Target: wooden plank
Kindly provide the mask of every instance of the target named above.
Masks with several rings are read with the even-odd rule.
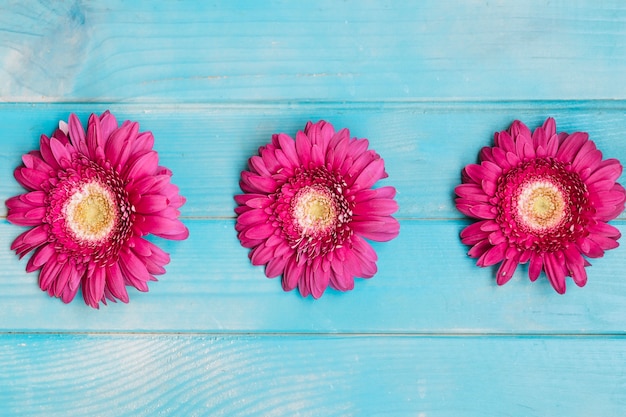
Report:
[[[626,41],[626,4],[618,0],[550,2],[535,0],[521,2],[429,1],[345,1],[321,0],[313,3],[282,0],[266,5],[254,1],[162,2],[113,0],[105,2],[3,2],[0,23],[0,95],[4,101],[84,101],[205,102],[345,100],[367,100],[532,99],[626,99],[626,50],[622,47]]]
[[[0,399],[3,414],[18,416],[44,415],[51,416],[153,416],[157,415],[214,416],[362,416],[522,416],[527,417],[553,415],[582,416],[617,416],[626,413],[626,342],[625,338],[567,337],[328,337],[237,337],[138,335],[2,335],[0,340]]]
[[[24,191],[12,178],[12,172],[21,161],[21,155],[37,147],[41,133],[51,134],[60,119],[67,120],[70,112],[77,112],[85,124],[89,112],[101,112],[109,107],[121,121],[128,119],[139,121],[143,130],[151,130],[156,138],[155,149],[159,151],[162,163],[174,171],[173,180],[189,200],[182,210],[183,216],[196,218],[217,217],[233,217],[234,195],[241,192],[238,185],[241,170],[246,168],[248,158],[270,140],[273,133],[286,132],[293,136],[309,120],[327,119],[338,128],[349,127],[353,136],[369,138],[371,147],[384,158],[389,176],[378,185],[394,185],[398,191],[397,200],[400,206],[397,216],[404,218],[463,218],[454,206],[453,188],[460,183],[461,171],[466,164],[476,162],[480,148],[493,145],[493,132],[508,128],[513,120],[520,119],[534,129],[549,116],[555,117],[560,131],[587,131],[607,158],[617,158],[626,164],[626,142],[622,139],[626,126],[625,121],[626,102],[519,102],[492,103],[352,104],[348,107],[340,104],[270,105],[225,105],[153,106],[118,104],[62,104],[46,105],[0,104],[0,125],[4,126],[0,140],[0,179],[0,201]],[[0,208],[0,216],[7,215],[3,204]]]
[[[402,221],[400,236],[394,241],[374,245],[379,257],[379,273],[370,280],[358,279],[354,290],[345,294],[329,289],[320,300],[304,299],[296,292],[284,293],[278,281],[265,278],[262,268],[252,266],[247,257],[247,250],[239,246],[232,220],[188,220],[191,237],[185,242],[158,242],[173,257],[167,273],[157,282],[150,284],[150,293],[130,292],[130,304],[111,304],[98,311],[86,306],[80,297],[67,306],[39,290],[36,275],[24,273],[25,260],[19,261],[15,255],[7,250],[0,251],[0,331],[145,332],[211,332],[381,333],[444,334],[519,333],[622,334],[626,328],[626,291],[624,246],[607,253],[604,258],[593,260],[587,286],[581,289],[568,280],[568,292],[561,297],[552,289],[544,276],[533,284],[528,280],[526,267],[519,268],[511,282],[500,288],[495,283],[495,268],[480,269],[465,254],[467,250],[459,241],[458,234],[467,222],[459,221]],[[8,248],[11,240],[21,231],[5,222],[0,225],[0,247]],[[624,223],[619,223],[622,233],[626,230]]]
[[[626,107],[626,3],[619,0],[550,2],[535,0],[516,2],[433,0],[410,2],[391,0],[372,1],[258,2],[253,0],[198,2],[82,2],[63,0],[55,2],[0,2],[0,201],[23,191],[11,176],[22,154],[36,147],[40,133],[50,133],[59,119],[76,110],[84,121],[89,112],[110,109],[121,119],[133,119],[154,132],[162,164],[174,169],[174,180],[188,200],[181,213],[192,234],[187,242],[157,242],[173,255],[167,273],[145,294],[130,290],[131,304],[112,304],[96,312],[78,300],[67,306],[39,291],[36,274],[24,273],[25,262],[9,250],[11,242],[23,229],[6,223],[6,208],[0,203],[0,415],[103,416],[201,415],[336,416],[625,416],[626,313],[623,246],[592,262],[588,285],[581,290],[568,281],[568,292],[560,297],[543,277],[531,284],[523,266],[505,287],[496,287],[493,268],[478,269],[459,240],[459,233],[469,222],[454,209],[453,191],[464,165],[475,161],[480,148],[491,144],[493,132],[507,128],[516,117],[533,128],[552,115],[562,131],[586,130],[606,156],[626,161],[625,121]],[[397,186],[401,234],[395,241],[374,245],[379,257],[379,274],[371,280],[359,280],[350,294],[329,290],[321,300],[303,299],[296,293],[283,293],[279,281],[266,279],[262,268],[251,266],[234,230],[233,195],[239,193],[238,178],[248,158],[276,132],[295,133],[308,120],[326,119],[369,141],[385,160],[390,178],[379,184]],[[626,214],[613,224],[626,232]]]

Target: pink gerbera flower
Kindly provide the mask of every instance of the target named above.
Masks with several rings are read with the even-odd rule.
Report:
[[[480,220],[461,231],[462,243],[472,246],[468,254],[477,259],[477,265],[483,267],[501,263],[497,273],[497,284],[502,285],[511,278],[518,264],[529,262],[529,278],[535,282],[543,269],[555,291],[562,294],[566,291],[565,277],[570,276],[578,286],[584,286],[587,280],[585,267],[590,265],[584,256],[594,258],[603,256],[605,250],[617,248],[620,231],[607,223],[623,212],[626,193],[623,187],[616,181],[622,173],[622,166],[617,159],[602,160],[602,154],[584,132],[557,133],[554,119],[550,118],[532,133],[523,123],[515,120],[509,129],[495,134],[495,147],[484,147],[480,154],[480,164],[470,164],[463,170],[463,184],[456,187],[456,206],[463,214]]]
[[[21,257],[31,251],[35,251],[25,267],[27,272],[39,271],[39,286],[51,296],[59,297],[66,303],[71,302],[81,286],[85,303],[97,309],[101,301],[106,304],[106,300],[128,302],[128,294],[125,286],[132,286],[141,291],[148,291],[147,282],[155,280],[154,275],[165,273],[163,266],[169,262],[168,254],[142,237],[150,233],[168,239],[182,240],[188,237],[188,229],[178,220],[179,210],[186,200],[179,193],[178,188],[170,182],[171,171],[158,165],[158,154],[152,149],[154,140],[151,132],[139,132],[139,123],[127,121],[119,126],[114,116],[107,111],[100,116],[91,115],[86,133],[75,113],[70,115],[69,123],[61,122],[51,138],[41,135],[40,150],[23,155],[23,165],[14,170],[15,179],[30,192],[7,199],[8,221],[14,224],[34,227],[16,238],[11,247]]]
[[[318,299],[328,286],[341,291],[352,290],[355,277],[369,278],[375,275],[377,255],[365,238],[377,241],[389,241],[399,234],[399,223],[390,215],[399,209],[394,199],[395,188],[388,186],[375,189],[370,188],[379,180],[386,177],[383,160],[372,150],[368,150],[368,140],[351,138],[347,129],[336,132],[331,124],[321,121],[317,123],[308,122],[303,132],[298,132],[295,140],[286,134],[272,135],[272,142],[260,148],[258,156],[251,156],[248,171],[242,171],[240,185],[245,194],[234,197],[239,205],[235,210],[238,215],[236,227],[242,246],[252,249],[249,256],[254,265],[266,265],[265,272],[270,279],[282,275],[282,286],[285,291],[292,291],[297,285],[302,296],[312,295]]]

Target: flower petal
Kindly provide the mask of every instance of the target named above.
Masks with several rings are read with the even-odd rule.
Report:
[[[185,240],[189,235],[189,231],[181,221],[176,218],[165,217],[145,214],[143,215],[144,221],[142,225],[140,226],[142,230],[160,237],[173,240]]]
[[[254,225],[248,228],[244,233],[244,237],[251,239],[266,239],[270,237],[274,233],[276,229],[271,223],[261,223],[263,224]]]
[[[588,140],[588,134],[583,132],[576,132],[567,137],[563,142],[557,151],[556,158],[564,162],[572,162],[579,151]]]
[[[116,298],[120,300],[125,303],[129,303],[129,298],[128,293],[125,286],[124,277],[118,263],[114,263],[106,268],[106,287],[111,294]]]
[[[503,242],[493,247],[484,253],[477,261],[477,265],[484,267],[494,265],[500,262],[504,259],[505,252],[508,246],[507,242]]]
[[[518,265],[518,258],[506,258],[502,263],[499,268],[497,272],[497,276],[496,281],[498,285],[503,285],[509,281],[512,277]]]
[[[158,154],[154,151],[149,151],[135,159],[131,162],[127,170],[124,175],[125,178],[140,178],[144,176],[152,175],[156,172],[158,164]]]
[[[529,277],[531,281],[535,281],[539,276],[543,268],[543,256],[535,252],[531,252],[530,262],[529,267]]]
[[[573,244],[564,251],[565,262],[570,275],[578,286],[581,287],[585,285],[587,281],[587,275],[585,269],[585,263],[584,259],[580,253]]]
[[[52,259],[56,257],[56,252],[52,245],[44,245],[37,249],[35,253],[29,260],[26,267],[26,272],[33,272],[41,267],[45,264]]]
[[[143,292],[147,292],[148,290],[147,282],[155,279],[148,273],[145,265],[141,262],[139,258],[131,252],[127,252],[121,251],[120,256],[121,262],[119,263],[120,269],[125,278],[125,282],[130,285]]]
[[[365,166],[361,172],[352,183],[360,189],[364,189],[369,188],[373,185],[379,180],[383,178],[385,170],[384,167],[384,161],[381,159],[375,159],[366,166]]]
[[[78,149],[83,155],[88,155],[88,148],[87,148],[85,131],[82,124],[76,114],[72,113],[69,117],[68,127],[69,131],[69,137],[74,147]]]
[[[368,239],[381,242],[388,241],[398,236],[400,227],[399,221],[392,217],[378,217],[370,216],[361,220],[360,216],[355,216],[351,224],[351,228],[360,235]]]
[[[564,265],[563,260],[564,256],[561,252],[553,253],[544,253],[544,262],[546,274],[551,284],[556,291],[560,294],[564,294],[566,290]]]
[[[398,205],[396,201],[391,199],[373,199],[364,201],[356,205],[353,209],[353,213],[357,215],[388,216],[394,213],[398,210]]]
[[[282,281],[282,286],[284,291],[290,291],[296,288],[304,270],[304,266],[297,263],[293,257],[287,260],[285,270]]]
[[[294,168],[300,165],[300,161],[296,149],[295,141],[289,136],[283,133],[278,135],[278,141],[282,150],[290,163],[291,163]]]
[[[48,233],[46,229],[42,224],[19,235],[13,242],[11,246],[11,250],[14,250],[19,256],[21,258],[27,253],[48,241]]]
[[[24,167],[18,167],[14,172],[14,177],[22,186],[31,191],[36,190],[42,190],[44,185],[50,180],[49,174],[41,171],[37,169],[33,169]]]
[[[44,264],[41,271],[39,275],[39,285],[42,290],[48,292],[50,289],[53,295],[54,284],[63,266],[64,265],[57,262],[49,262]]]
[[[143,194],[139,200],[134,202],[133,204],[138,212],[143,213],[152,213],[157,212],[163,210],[167,208],[169,204],[169,200],[166,196],[160,195],[147,195]]]
[[[106,282],[106,271],[104,267],[95,266],[91,274],[86,277],[83,281],[83,288],[82,290],[85,303],[93,308],[99,309],[99,302],[104,299],[104,290]]]

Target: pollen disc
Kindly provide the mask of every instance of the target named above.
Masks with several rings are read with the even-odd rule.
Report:
[[[335,201],[331,192],[323,187],[304,187],[299,191],[295,197],[293,208],[293,216],[304,234],[307,235],[326,231],[330,227],[334,226],[337,218],[337,210]]]
[[[66,219],[66,223],[72,234],[79,240],[98,241],[106,237],[113,229],[116,223],[117,211],[114,198],[111,192],[105,187],[96,181],[81,184],[65,203],[63,210]]]
[[[519,196],[517,207],[519,217],[525,225],[531,229],[539,231],[552,228],[559,224],[566,214],[565,209],[566,203],[562,192],[556,185],[548,181],[540,180],[539,181],[531,182],[524,186]]]

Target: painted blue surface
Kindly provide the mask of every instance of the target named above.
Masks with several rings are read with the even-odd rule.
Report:
[[[491,144],[493,134],[519,118],[533,128],[552,115],[560,131],[587,131],[606,157],[626,161],[626,4],[620,1],[328,1],[306,2],[272,1],[152,2],[0,1],[0,201],[22,191],[11,175],[22,154],[36,147],[40,134],[50,132],[73,111],[85,121],[88,114],[109,109],[121,119],[132,119],[153,132],[161,163],[174,171],[174,180],[188,200],[181,213],[192,235],[185,242],[158,242],[173,257],[167,273],[145,293],[130,291],[130,304],[111,304],[95,312],[78,299],[68,306],[38,290],[36,276],[8,248],[22,229],[6,222],[6,207],[0,206],[0,415],[81,415],[458,416],[614,416],[626,414],[625,364],[626,340],[626,259],[623,246],[592,262],[587,286],[581,289],[568,280],[568,293],[559,297],[543,277],[531,284],[523,267],[504,288],[494,284],[494,268],[478,269],[457,236],[468,221],[453,208],[453,191],[464,165],[475,161],[480,148]],[[379,273],[372,280],[358,280],[354,292],[329,291],[319,300],[303,299],[296,293],[283,293],[278,280],[265,279],[262,268],[252,267],[234,232],[233,195],[239,192],[238,177],[248,158],[276,132],[294,133],[308,121],[323,119],[351,130],[353,136],[366,137],[385,160],[389,178],[380,183],[397,187],[401,235],[392,242],[377,245]],[[626,215],[613,222],[624,233]]]

